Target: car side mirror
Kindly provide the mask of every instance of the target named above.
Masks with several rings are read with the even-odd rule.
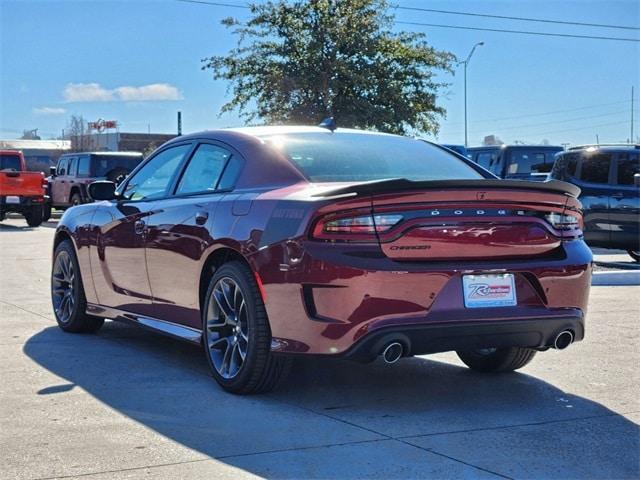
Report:
[[[49,168],[49,172],[51,176],[55,177],[57,173],[57,169],[56,166],[50,166]]]
[[[117,197],[116,192],[116,183],[109,181],[97,181],[91,183],[88,187],[88,192],[90,196],[93,200],[112,200]]]
[[[640,173],[635,173],[634,176],[634,185],[640,187]]]

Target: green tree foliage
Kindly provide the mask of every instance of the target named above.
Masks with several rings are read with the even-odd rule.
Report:
[[[424,33],[392,32],[393,17],[389,14],[387,0],[283,0],[251,5],[252,18],[243,24],[232,18],[223,19],[223,24],[232,29],[239,39],[238,46],[225,55],[203,59],[203,70],[211,69],[215,78],[229,81],[233,98],[222,107],[221,113],[237,109],[247,122],[261,121],[268,124],[316,124],[324,118],[334,115],[339,126],[371,129],[402,134],[410,132],[437,133],[439,117],[445,115],[445,110],[436,104],[437,95],[446,85],[435,78],[438,72],[452,72],[453,54],[435,49],[426,42]]]

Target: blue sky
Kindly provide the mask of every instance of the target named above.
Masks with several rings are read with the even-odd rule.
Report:
[[[60,134],[71,114],[82,114],[87,120],[116,119],[122,131],[174,132],[177,110],[183,111],[183,132],[243,124],[235,114],[217,115],[222,104],[228,99],[226,82],[212,80],[211,73],[200,69],[202,57],[226,53],[237,41],[219,21],[229,15],[247,19],[247,10],[182,3],[174,0],[140,1],[3,1],[0,5],[1,54],[0,93],[0,138],[17,138],[24,129],[38,128],[44,138]],[[468,70],[469,144],[479,144],[485,135],[496,134],[505,141],[593,143],[598,135],[601,142],[627,141],[630,131],[630,89],[636,85],[635,136],[640,134],[640,43],[530,36],[402,25],[397,28],[424,31],[433,47],[448,50],[463,58],[477,41],[486,42],[475,53]],[[519,1],[457,1],[397,0],[398,5],[513,16],[558,19],[593,23],[640,26],[640,4],[637,0]],[[396,11],[396,20],[455,25],[577,34],[640,38],[640,31],[553,25],[431,13]],[[451,84],[438,101],[448,110],[437,139],[445,143],[463,143],[463,70],[441,78]],[[240,0],[226,2],[242,4]]]

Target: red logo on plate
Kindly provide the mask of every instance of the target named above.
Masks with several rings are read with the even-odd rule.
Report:
[[[502,297],[511,293],[511,286],[507,285],[499,285],[477,284],[473,284],[468,286],[472,289],[469,298],[483,298]]]

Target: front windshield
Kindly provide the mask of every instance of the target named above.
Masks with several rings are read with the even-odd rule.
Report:
[[[479,179],[484,177],[475,169],[456,156],[443,149],[420,140],[397,136],[359,133],[296,133],[263,137],[263,140],[286,155],[311,182],[338,182],[371,181],[393,178],[405,178],[409,180]]]
[[[7,154],[2,154],[0,157],[0,170],[12,170],[19,171],[21,168],[19,155]]]

